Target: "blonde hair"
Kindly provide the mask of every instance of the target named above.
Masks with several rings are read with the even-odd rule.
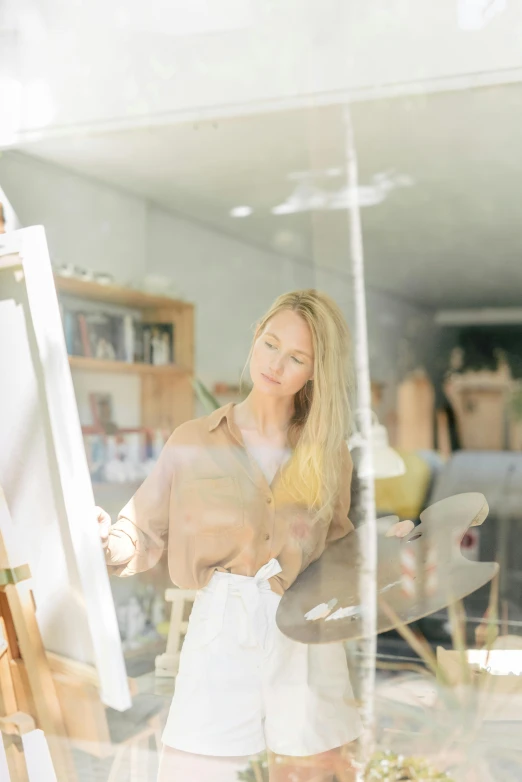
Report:
[[[314,351],[313,378],[294,396],[295,413],[290,423],[289,440],[294,447],[293,455],[283,470],[278,492],[280,500],[295,501],[306,504],[315,514],[315,518],[331,520],[339,490],[341,449],[351,430],[351,414],[349,400],[349,388],[351,381],[350,352],[350,339],[347,324],[339,307],[329,296],[313,289],[305,289],[284,294],[277,298],[266,314],[258,322],[248,361],[251,357],[255,342],[270,320],[282,310],[292,310],[307,323],[311,333]]]

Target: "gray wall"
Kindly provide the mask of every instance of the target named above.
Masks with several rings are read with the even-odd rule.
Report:
[[[236,382],[244,364],[250,342],[253,324],[277,295],[292,288],[314,286],[332,295],[342,308],[350,324],[354,315],[350,274],[340,274],[263,250],[198,223],[164,211],[143,199],[22,154],[10,152],[0,156],[0,182],[23,225],[41,224],[45,226],[53,263],[72,263],[97,270],[110,271],[119,284],[134,283],[148,273],[170,277],[182,296],[196,304],[196,365],[199,376],[209,385],[217,380]],[[386,384],[386,407],[392,407],[397,380],[410,368],[429,364],[434,354],[436,336],[431,312],[399,297],[374,289],[367,289],[367,300],[370,361],[372,378]],[[139,408],[137,384],[123,384],[108,376],[97,376],[98,390],[113,390],[118,398],[125,393],[125,424],[130,425]],[[82,419],[88,418],[87,391],[94,379],[78,374],[75,381]]]

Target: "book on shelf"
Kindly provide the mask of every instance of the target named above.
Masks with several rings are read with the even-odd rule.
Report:
[[[78,320],[78,326],[79,330],[82,349],[82,354],[87,357],[92,357],[92,351],[87,324],[86,318],[84,312],[79,312],[77,316]]]
[[[175,363],[174,339],[174,327],[172,323],[153,322],[147,323],[134,319],[130,314],[116,315],[96,311],[90,312],[74,310],[67,307],[62,307],[62,316],[65,339],[69,355],[133,363],[143,363],[159,366]]]
[[[67,351],[69,355],[76,355],[78,350],[82,347],[76,341],[77,328],[77,322],[76,313],[64,307],[62,314],[64,333]]]
[[[63,325],[67,350],[70,355],[109,360],[128,360],[129,353],[133,353],[133,348],[129,344],[128,334],[129,328],[127,317],[107,314],[100,312],[90,312],[80,311],[63,307]],[[132,332],[132,318],[130,328]]]

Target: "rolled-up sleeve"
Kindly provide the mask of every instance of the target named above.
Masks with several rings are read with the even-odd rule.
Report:
[[[327,533],[326,544],[330,543],[343,537],[353,530],[354,526],[350,520],[349,515],[351,500],[351,484],[352,480],[353,464],[347,444],[343,442],[341,457],[341,472],[340,479],[339,494],[332,519]]]
[[[164,550],[169,526],[170,495],[174,470],[174,447],[172,435],[167,442],[151,472],[119,514],[116,523],[111,527],[105,551],[106,562],[110,574],[125,577],[150,569],[158,563]]]

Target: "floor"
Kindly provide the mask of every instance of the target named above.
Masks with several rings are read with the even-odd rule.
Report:
[[[377,671],[376,721],[379,749],[392,751],[408,755],[426,756],[436,762],[437,751],[444,747],[444,756],[452,758],[453,764],[450,778],[457,782],[522,782],[522,732],[520,721],[509,722],[493,721],[476,724],[475,714],[470,711],[460,712],[450,705],[435,704],[433,680],[427,680],[426,675],[410,672]],[[152,737],[133,750],[127,747],[121,754],[119,769],[114,769],[115,753],[126,739],[139,733],[149,721],[156,719],[160,732],[166,718],[172,695],[174,679],[158,678],[150,670],[136,677],[137,692],[133,699],[133,707],[123,714],[110,709],[107,713],[112,742],[111,755],[102,759],[76,748],[72,752],[79,782],[155,782],[158,763],[157,745]],[[199,782],[191,776],[186,782]],[[256,775],[251,775],[252,782],[256,781]],[[174,782],[185,782],[177,778]],[[236,776],[229,781],[236,782]]]
[[[160,733],[167,716],[174,688],[174,679],[157,677],[150,671],[133,678],[139,691],[133,698],[133,706],[129,711],[121,713],[112,709],[106,709],[111,737],[115,751],[121,743],[138,734],[151,719],[157,718]],[[158,757],[156,742],[152,736],[147,747],[144,741],[140,747],[133,751],[129,748],[123,755],[119,770],[114,771],[110,782],[154,782],[157,773]],[[78,776],[78,782],[108,782],[115,760],[114,756],[102,759],[94,757],[86,752],[76,749],[73,753]]]

